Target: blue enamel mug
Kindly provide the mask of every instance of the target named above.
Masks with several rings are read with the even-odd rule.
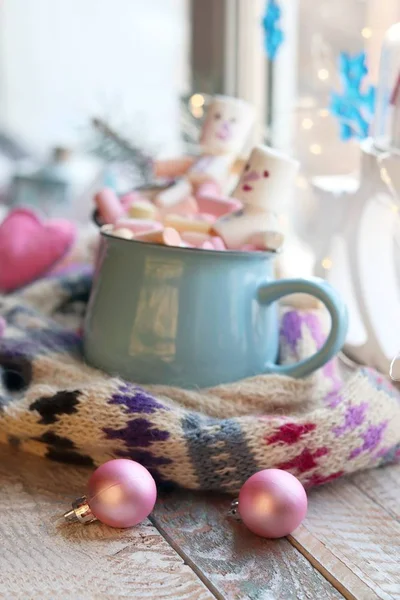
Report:
[[[347,327],[347,312],[345,306],[333,288],[322,280],[291,279],[274,281],[273,254],[266,252],[224,252],[163,246],[119,238],[101,231],[101,241],[84,330],[84,351],[88,363],[109,373],[142,384],[164,384],[188,388],[213,386],[264,373],[277,373],[298,377],[306,376],[322,366],[338,352],[344,343]],[[279,339],[279,325],[277,300],[292,293],[308,293],[325,303],[331,317],[331,330],[324,346],[311,357],[291,365],[278,365]]]

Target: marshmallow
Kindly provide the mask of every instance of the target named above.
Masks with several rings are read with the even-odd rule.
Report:
[[[198,219],[194,219],[186,218],[180,215],[171,214],[164,217],[164,225],[175,229],[180,232],[192,232],[209,233],[212,226],[208,221],[203,221]]]
[[[298,167],[298,162],[293,160],[279,152],[265,146],[260,145],[255,147],[252,151],[233,195],[237,199],[243,203],[243,209],[221,218],[213,226],[213,231],[221,237],[229,249],[238,249],[248,244],[260,249],[275,251],[283,244],[284,237],[281,226],[275,214],[281,210],[294,184],[294,180]],[[199,208],[203,209],[202,202],[198,200]]]
[[[213,182],[217,184],[223,184],[229,178],[238,155],[242,150],[251,132],[254,123],[255,113],[254,107],[242,100],[225,96],[215,96],[209,107],[200,138],[201,155],[189,168],[184,177],[167,189],[159,193],[156,197],[156,205],[160,207],[174,206],[192,193],[195,187],[208,182]]]
[[[186,216],[190,216],[197,215],[199,211],[198,210],[198,206],[196,200],[193,196],[188,196],[184,199],[173,206],[173,213],[182,215]],[[166,207],[160,210],[162,215],[168,214],[171,209],[170,207]]]
[[[282,246],[284,241],[284,237],[283,233],[279,231],[274,231],[273,229],[269,231],[260,231],[252,234],[246,241],[246,243],[250,244],[261,250],[275,251],[279,250]]]
[[[212,243],[215,250],[225,251],[226,249],[225,243],[224,242],[221,238],[217,236],[213,236],[211,239],[211,243]]]
[[[271,213],[248,209],[240,213],[236,213],[218,221],[212,227],[212,231],[221,237],[229,249],[239,249],[247,243],[259,249],[277,250],[283,244],[283,235],[281,232],[277,218]]]
[[[201,246],[202,249],[209,250],[213,250],[215,249],[211,241],[205,241]]]
[[[186,178],[182,178],[171,186],[156,195],[155,202],[158,207],[163,208],[167,208],[173,206],[182,202],[186,198],[192,194],[192,185],[190,181]]]
[[[244,244],[244,245],[240,247],[240,251],[247,252],[254,252],[258,251],[257,247],[255,245],[251,244]]]
[[[117,229],[113,229],[111,233],[113,236],[125,239],[131,239],[135,238],[133,233],[130,229],[124,228],[115,228]]]
[[[142,200],[137,200],[132,203],[128,210],[128,213],[131,218],[138,219],[143,219],[156,220],[157,216],[157,208],[149,201],[144,199]]]
[[[134,233],[134,234],[157,230],[158,231],[162,230],[164,226],[160,222],[152,220],[146,219],[136,219],[122,218],[117,221],[115,225],[118,228],[124,228],[128,229]]]
[[[214,215],[208,213],[202,212],[197,215],[197,218],[202,221],[206,221],[210,223],[214,223],[217,219]]]
[[[212,249],[216,250],[225,251],[226,247],[223,241],[220,237],[215,236],[211,236],[207,234],[203,233],[190,231],[185,231],[187,232],[182,232],[181,237],[184,244],[193,247],[207,249]]]
[[[213,215],[218,218],[238,210],[242,209],[242,204],[238,199],[219,195],[215,196],[201,195],[197,195],[197,202],[200,213],[208,213]]]
[[[252,105],[243,100],[231,97],[218,95],[213,98],[207,110],[206,116],[200,137],[200,145],[203,155],[235,155],[235,157],[241,152],[251,133],[255,118],[255,110]]]
[[[197,187],[196,192],[196,196],[210,196],[214,197],[216,196],[220,196],[222,192],[221,187],[217,182],[207,181],[202,183]]]
[[[205,183],[223,183],[228,177],[232,168],[233,163],[235,162],[236,156],[231,154],[217,155],[210,155],[202,155],[187,172],[187,176],[193,186],[199,186]]]
[[[234,198],[241,201],[245,206],[249,206],[263,210],[279,213],[286,202],[294,186],[296,175],[300,164],[282,153],[263,145],[258,145],[252,151],[236,187],[232,194]]]
[[[137,191],[134,190],[125,194],[120,197],[120,201],[125,210],[129,209],[130,206],[134,203],[140,201],[147,200],[146,197]]]
[[[138,241],[151,243],[169,246],[181,246],[181,238],[178,232],[174,229],[170,227],[166,227],[163,231],[155,231],[147,232],[135,235],[134,239]]]
[[[222,238],[228,249],[238,249],[242,246],[247,243],[251,235],[262,230],[262,216],[259,212],[248,214],[236,213],[220,220],[213,224],[212,229],[212,233]]]
[[[205,233],[198,232],[192,231],[185,231],[181,233],[181,237],[184,243],[189,245],[193,247],[201,247],[204,242],[212,240],[211,236]]]
[[[114,224],[118,219],[124,215],[124,209],[116,193],[110,188],[104,188],[95,195],[94,201],[98,209],[99,216],[101,221],[106,224]]]

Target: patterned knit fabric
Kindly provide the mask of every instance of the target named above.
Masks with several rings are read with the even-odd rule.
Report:
[[[151,471],[159,483],[180,485],[186,488],[237,492],[243,482],[257,470],[274,467],[289,470],[307,486],[317,485],[358,470],[377,466],[400,459],[400,396],[398,390],[380,375],[369,369],[358,369],[342,382],[334,360],[309,379],[299,380],[273,375],[261,376],[204,391],[190,391],[158,386],[143,388],[110,376],[86,366],[82,358],[80,332],[91,281],[90,272],[72,272],[36,283],[17,295],[0,297],[0,313],[6,321],[5,331],[0,341],[0,366],[2,377],[0,389],[0,441],[53,460],[94,466],[114,457],[129,457],[139,461]],[[323,314],[315,311],[301,312],[286,307],[281,319],[281,362],[291,362],[314,352],[324,341]]]

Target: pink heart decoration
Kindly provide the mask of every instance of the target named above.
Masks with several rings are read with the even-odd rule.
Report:
[[[59,260],[68,252],[75,240],[76,228],[72,222],[62,219],[48,219],[43,223],[31,209],[19,208],[10,212],[0,226],[0,291],[10,292],[31,282],[43,275]]]

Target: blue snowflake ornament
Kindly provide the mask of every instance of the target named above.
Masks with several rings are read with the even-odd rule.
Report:
[[[347,52],[341,52],[339,59],[339,67],[343,88],[342,93],[332,92],[329,106],[331,114],[338,119],[340,127],[340,138],[345,141],[355,138],[361,140],[367,137],[369,133],[369,128],[375,106],[375,88],[370,85],[364,93],[361,89],[364,78],[368,73],[368,69],[366,63],[366,53],[362,52],[352,57]]]
[[[348,86],[356,89],[360,88],[363,79],[368,72],[368,69],[366,65],[366,55],[364,51],[352,57],[347,52],[341,52],[339,59],[339,67],[341,76],[344,86],[348,85]]]
[[[279,25],[282,13],[279,3],[275,0],[268,0],[266,6],[265,14],[262,21],[262,25],[264,30],[264,43],[266,52],[269,59],[273,61],[275,58],[279,48],[283,42],[284,38],[284,34]]]

